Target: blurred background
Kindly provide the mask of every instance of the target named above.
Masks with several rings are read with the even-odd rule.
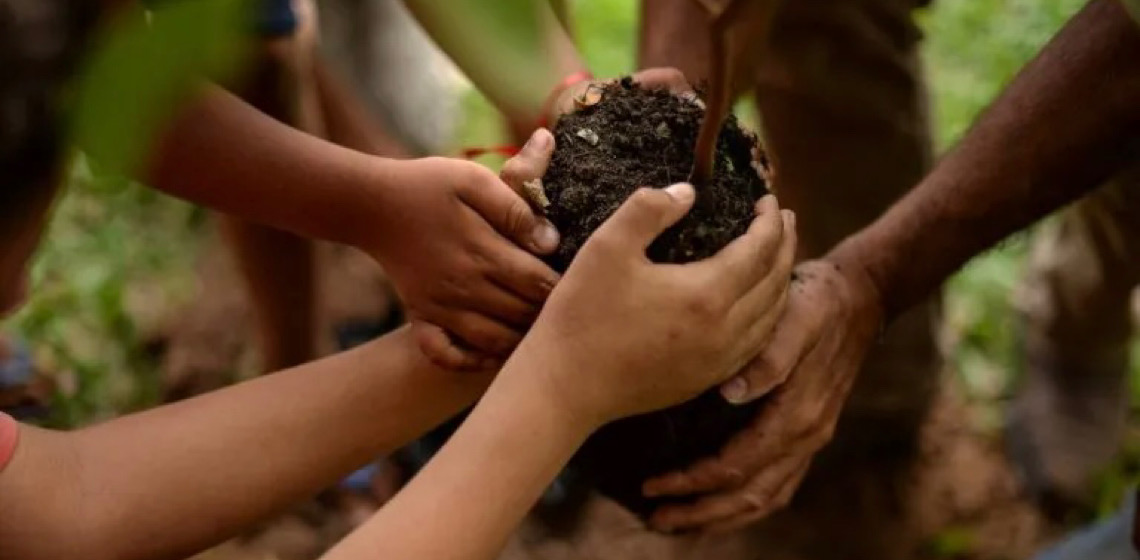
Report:
[[[123,180],[103,176],[80,158],[36,261],[34,297],[5,328],[28,341],[41,368],[54,379],[58,388],[53,425],[75,426],[156,403],[169,366],[171,334],[195,308],[204,305],[203,288],[213,270],[207,264],[214,242],[210,217],[202,211]],[[393,0],[374,0],[367,14],[389,30],[364,45],[345,29],[362,24],[344,1],[331,2],[323,14],[327,49],[338,63],[350,70],[379,112],[417,143],[444,154],[455,154],[460,147],[497,144],[504,136],[496,111],[410,27]],[[936,0],[920,18],[927,35],[922,47],[930,82],[939,151],[949,148],[999,90],[1083,2],[1079,0]],[[971,434],[996,440],[1000,434],[1003,410],[1020,371],[1016,317],[1016,287],[1028,246],[1025,232],[971,262],[946,286],[946,310],[942,341],[950,363],[946,380],[966,411]],[[578,41],[594,73],[602,78],[632,71],[638,12],[636,0],[570,0]],[[1110,512],[1140,471],[1140,440],[1131,433],[1125,455],[1102,477],[1098,514]],[[970,545],[968,530],[946,529],[933,546],[952,558]],[[251,370],[247,351],[213,365],[236,379]],[[751,103],[741,103],[736,112],[747,122],[756,123]],[[1132,376],[1140,375],[1139,353],[1133,351]],[[219,324],[220,329],[242,329],[241,322]]]

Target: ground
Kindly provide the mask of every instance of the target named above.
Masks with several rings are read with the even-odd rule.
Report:
[[[35,297],[8,326],[30,341],[42,368],[53,373],[60,388],[54,425],[74,426],[154,404],[163,386],[204,372],[224,378],[239,377],[255,368],[245,326],[247,309],[212,236],[208,214],[120,180],[106,178],[80,164],[70,192],[61,205],[37,262]],[[971,263],[948,283],[944,345],[950,361],[943,380],[948,394],[928,428],[916,498],[924,505],[919,519],[930,539],[930,558],[1022,558],[1048,535],[1042,522],[1020,498],[1016,483],[1003,458],[1000,431],[1003,406],[1013,390],[1018,368],[1014,291],[1029,237],[1020,235]],[[928,36],[923,53],[930,73],[939,147],[949,147],[1013,73],[1078,6],[1081,0],[937,0],[921,18]],[[634,0],[578,0],[574,5],[584,52],[597,75],[614,75],[631,69],[636,10]],[[379,273],[360,255],[329,249],[328,290],[340,316],[381,314],[388,303]],[[343,530],[345,523],[312,513],[311,507],[268,526],[258,538],[294,552],[280,558],[304,557],[320,547],[320,541]],[[485,101],[470,91],[461,102],[466,112],[455,145],[487,145],[498,135],[497,122]],[[1135,482],[1137,454],[1133,448],[1103,480],[1100,514],[1110,512],[1126,487]],[[232,542],[205,557],[238,560],[276,557]],[[739,112],[747,120],[751,111],[743,104]]]

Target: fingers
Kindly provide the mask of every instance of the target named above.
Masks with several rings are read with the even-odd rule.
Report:
[[[745,234],[734,240],[717,254],[697,265],[707,269],[715,269],[714,276],[720,279],[725,295],[735,302],[750,291],[769,274],[772,269],[775,258],[780,248],[785,228],[783,214],[780,210],[774,196],[767,195],[756,204],[756,216]]]
[[[792,282],[787,306],[775,328],[775,334],[760,353],[744,369],[740,375],[725,383],[721,391],[729,401],[738,404],[750,402],[766,394],[775,387],[785,382],[790,374],[809,353],[813,351],[823,336],[825,315],[809,305],[813,302],[805,301],[803,287]]]
[[[796,248],[796,239],[794,215],[786,211],[782,244],[767,276],[735,304],[730,314],[732,332],[743,333],[740,338],[745,352],[740,363],[742,369],[761,352],[765,350],[772,337],[774,329],[786,312],[790,279]],[[721,386],[721,393],[728,402],[735,404],[744,404],[767,393],[784,381],[783,377],[772,378],[744,377],[739,370],[736,376]]]
[[[641,188],[625,201],[611,217],[599,227],[592,237],[616,246],[636,248],[642,254],[648,247],[664,230],[678,222],[692,207],[696,194],[692,185],[685,183],[678,183],[662,189]]]
[[[679,69],[668,67],[662,67],[642,70],[632,75],[633,81],[646,87],[667,89],[674,94],[680,94],[692,91],[692,88],[683,73]]]
[[[538,307],[544,302],[559,280],[560,275],[536,257],[513,246],[493,240],[489,243],[479,242],[477,250],[481,259],[485,261],[484,274],[505,289],[515,294],[524,301]]]
[[[682,496],[710,492],[727,488],[736,488],[746,480],[742,471],[733,467],[728,463],[715,456],[700,460],[683,471],[672,472],[649,480],[643,486],[643,495],[650,498],[666,496]]]
[[[721,534],[732,532],[752,524],[788,506],[791,502],[809,470],[812,461],[808,460],[803,462],[798,471],[790,476],[767,503],[767,507],[762,507],[748,511],[743,511],[735,515],[727,517],[706,527],[705,532]]]
[[[433,324],[420,320],[414,320],[411,325],[413,335],[422,353],[435,364],[446,369],[475,369],[481,366],[484,359],[477,353],[464,349],[453,343],[448,334],[441,328]]]
[[[497,178],[480,176],[459,190],[460,198],[497,231],[505,237],[536,254],[548,254],[557,248],[559,241],[558,231],[549,222],[535,213],[525,200],[504,183]]]
[[[541,178],[545,175],[554,147],[554,137],[547,129],[538,128],[531,136],[519,153],[506,162],[500,171],[500,178],[514,191],[532,204],[539,211],[543,210],[549,203],[545,201],[545,194],[530,192],[530,188],[536,186],[541,187]],[[557,244],[549,250],[553,251]]]
[[[740,524],[739,516],[747,514],[749,520],[760,519],[787,504],[776,499],[793,494],[785,491],[790,482],[799,480],[806,460],[798,456],[784,459],[771,465],[751,480],[743,487],[703,497],[691,504],[663,507],[652,515],[650,523],[654,528],[663,531],[687,530],[706,527],[712,530],[719,525],[723,527],[734,521]]]
[[[478,282],[470,295],[470,302],[466,304],[469,309],[510,326],[522,330],[528,328],[537,316],[542,299],[528,301],[507,287],[503,283],[512,279],[508,272],[496,269],[490,272],[491,277],[482,282]]]
[[[448,313],[439,323],[465,346],[480,353],[496,358],[507,358],[522,338],[522,334],[516,330],[498,321],[473,311],[461,310],[456,310]]]

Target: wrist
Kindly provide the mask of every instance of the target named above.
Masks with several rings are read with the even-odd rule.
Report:
[[[825,256],[824,260],[834,265],[842,276],[847,279],[850,289],[857,291],[856,299],[871,310],[878,319],[882,327],[887,321],[886,310],[886,302],[883,296],[886,277],[883,270],[875,266],[873,258],[877,253],[869,244],[865,233],[858,233],[842,241]]]
[[[573,383],[574,379],[581,376],[580,368],[576,368],[572,360],[551,349],[546,352],[538,341],[528,336],[508,360],[494,382],[503,386],[520,400],[537,403],[561,424],[584,438],[613,419],[614,415],[610,414],[601,400],[602,395],[590,395],[583,385]]]
[[[396,160],[372,156],[361,156],[368,160],[350,189],[355,195],[342,203],[336,214],[343,237],[338,241],[361,250],[384,264],[382,256],[386,242],[393,237],[390,229],[399,219],[402,191],[410,185],[417,185],[415,178],[420,167],[416,159],[406,160]]]

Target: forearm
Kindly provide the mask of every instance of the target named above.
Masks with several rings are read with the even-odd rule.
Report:
[[[0,486],[5,511],[0,533],[5,555],[22,558],[180,558],[233,534],[261,518],[314,493],[369,460],[414,438],[473,401],[487,383],[487,375],[439,371],[423,359],[406,329],[352,351],[196,398],[69,434],[28,429],[13,464],[0,481],[26,481],[20,487]]]
[[[586,438],[591,428],[563,413],[547,399],[540,398],[516,381],[541,377],[540,364],[511,361],[477,407],[443,449],[413,481],[367,523],[328,553],[326,560],[358,560],[368,558],[414,558],[424,560],[468,560],[497,558],[506,540],[563,465]]]
[[[208,86],[167,126],[156,146],[146,178],[155,187],[177,197],[253,222],[293,232],[303,236],[350,244],[359,242],[360,230],[374,225],[376,217],[368,188],[397,182],[399,162],[379,159],[329,143],[280,123],[219,88]]]
[[[473,0],[459,0],[444,2],[433,0],[404,0],[424,28],[476,86],[514,123],[539,123],[547,99],[563,78],[586,68],[571,39],[546,0],[519,0],[490,3]]]
[[[960,143],[923,182],[871,226],[841,244],[830,256],[836,261],[865,267],[879,288],[888,319],[924,297],[972,256],[1093,189],[1135,155],[1140,133],[1140,73],[1135,69],[1140,52],[1140,31],[1116,0],[1094,0],[1072,19],[1034,61],[1027,66]]]

